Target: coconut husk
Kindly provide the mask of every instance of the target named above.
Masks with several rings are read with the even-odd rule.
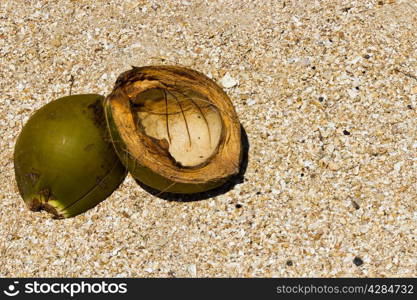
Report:
[[[190,69],[176,66],[149,66],[145,67],[135,67],[119,76],[112,92],[105,100],[104,105],[107,122],[113,143],[121,160],[135,178],[146,185],[164,192],[183,193],[191,193],[205,191],[221,185],[229,178],[238,173],[242,155],[240,124],[232,103],[226,93],[213,81],[201,73]]]

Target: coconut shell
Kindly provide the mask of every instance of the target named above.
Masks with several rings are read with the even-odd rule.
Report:
[[[213,81],[201,73],[186,68],[174,66],[149,66],[147,67],[136,67],[118,76],[113,92],[104,100],[104,107],[108,128],[117,153],[122,162],[135,178],[146,185],[162,192],[181,193],[194,193],[206,191],[222,185],[232,176],[239,172],[242,156],[241,133],[240,124],[232,103],[226,93]]]
[[[90,94],[68,96],[51,102],[44,106],[33,114],[23,128],[16,142],[14,156],[15,173],[19,192],[27,205],[32,211],[46,210],[58,218],[71,217],[80,214],[93,207],[105,199],[116,189],[126,176],[126,170],[118,158],[110,141],[105,123],[102,105],[104,97],[99,95]]]

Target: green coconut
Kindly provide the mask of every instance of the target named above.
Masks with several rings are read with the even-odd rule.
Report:
[[[224,91],[213,81],[197,71],[175,66],[150,66],[148,67],[135,68],[120,75],[113,91],[104,101],[105,114],[110,134],[117,153],[122,161],[134,178],[148,186],[162,192],[179,193],[187,194],[207,191],[223,184],[232,176],[239,172],[242,155],[240,124],[232,103]]]
[[[90,94],[63,97],[47,104],[33,114],[23,128],[16,142],[14,156],[15,175],[19,191],[24,201],[30,209],[34,211],[45,210],[57,218],[63,218],[72,217],[88,210],[104,200],[116,189],[126,176],[126,170],[118,158],[109,139],[102,107],[104,96]]]

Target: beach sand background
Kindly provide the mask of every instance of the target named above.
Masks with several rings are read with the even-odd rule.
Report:
[[[0,7],[0,277],[48,276],[173,277],[264,277],[417,276],[417,182],[417,2],[410,0],[354,1],[266,1],[262,0],[216,1],[44,1],[2,0]],[[29,212],[18,193],[14,177],[13,156],[14,143],[23,125],[35,110],[54,99],[73,93],[109,94],[118,75],[133,66],[175,64],[193,68],[230,87],[225,89],[235,106],[249,141],[248,163],[244,179],[227,192],[199,201],[190,202],[168,201],[152,195],[144,190],[129,176],[112,196],[85,214],[66,220],[54,220],[46,213]]]

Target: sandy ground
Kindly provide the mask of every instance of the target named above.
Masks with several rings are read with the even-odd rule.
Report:
[[[44,1],[2,0],[0,4],[0,192],[0,276],[147,276],[177,277],[282,276],[417,276],[416,206],[417,142],[417,3],[411,0],[349,1],[278,0],[182,1]],[[80,216],[65,220],[52,220],[47,214],[29,212],[20,197],[15,183],[12,157],[16,138],[26,120],[34,111],[55,98],[68,95],[73,77],[72,93],[110,93],[117,75],[131,67],[150,64],[179,64],[199,70],[219,82],[226,74],[237,81],[235,86],[225,89],[232,99],[250,142],[249,159],[244,181],[227,192],[205,200],[192,202],[167,201],[145,192],[130,176],[112,196],[95,208]]]

